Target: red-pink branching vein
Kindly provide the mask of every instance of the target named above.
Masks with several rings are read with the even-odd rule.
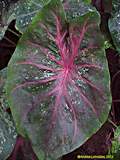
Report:
[[[24,61],[22,62],[18,62],[17,64],[31,65],[32,66],[36,67],[40,70],[45,70],[53,72],[56,72],[57,70],[46,66],[41,64],[34,63],[30,61]]]

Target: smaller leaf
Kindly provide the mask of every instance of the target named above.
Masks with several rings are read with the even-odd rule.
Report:
[[[112,16],[110,20],[109,21],[109,28],[113,39],[114,45],[115,45],[118,52],[120,53],[120,8],[119,10],[120,6],[120,1],[118,0],[114,0],[113,3],[113,7]]]
[[[6,4],[4,1],[0,2],[0,39],[2,39],[7,28],[10,23],[13,19],[16,19],[16,27],[17,27],[19,31],[23,33],[26,29],[29,24],[31,23],[32,19],[41,9],[48,1],[49,0],[18,0],[14,2],[10,1],[11,2],[7,1],[6,0]]]
[[[13,149],[16,141],[16,137],[17,135],[15,125],[13,121],[13,120],[12,116],[8,113],[6,111],[9,106],[7,101],[6,99],[4,87],[6,76],[6,70],[2,70],[4,71],[0,71],[0,159],[3,160],[7,160],[5,159],[9,156]]]

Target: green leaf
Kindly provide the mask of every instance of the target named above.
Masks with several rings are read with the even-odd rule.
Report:
[[[92,0],[84,0],[85,3],[90,4],[91,4]],[[80,0],[78,0],[78,1],[79,1]]]
[[[19,0],[18,2],[14,3],[10,2],[6,2],[6,4],[3,3],[5,2],[0,2],[1,6],[0,15],[0,40],[3,37],[6,30],[8,26],[13,19],[16,19],[16,27],[17,27],[19,31],[23,33],[26,29],[29,24],[31,23],[32,19],[41,9],[49,0]]]
[[[114,138],[112,142],[112,147],[111,151],[110,151],[114,158],[112,159],[115,160],[119,159],[120,155],[120,127],[117,127],[114,134]]]
[[[31,24],[20,40],[16,50],[8,66],[8,77],[6,86],[9,100],[13,116],[19,133],[30,138],[32,143],[33,148],[39,159],[42,160],[46,159],[55,160],[63,155],[72,151],[80,146],[98,130],[107,119],[111,104],[111,98],[109,84],[109,76],[108,67],[104,50],[104,40],[99,29],[100,18],[98,13],[94,10],[87,11],[83,14],[71,20],[66,18],[66,10],[60,0],[51,0],[49,4],[44,7],[33,20]]]
[[[4,71],[0,71],[0,159],[2,160],[6,160],[6,159],[11,153],[14,147],[16,140],[17,133],[16,132],[15,124],[14,124],[12,116],[7,113],[6,111],[9,106],[6,98],[5,93],[4,87],[6,76],[6,70],[2,70]]]
[[[120,8],[119,10],[120,6],[120,1],[118,0],[114,0],[113,3],[113,7],[112,16],[110,20],[109,21],[109,27],[112,37],[114,44],[115,45],[118,52],[120,53]]]

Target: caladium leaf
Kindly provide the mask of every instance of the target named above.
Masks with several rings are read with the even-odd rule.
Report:
[[[13,19],[16,19],[16,26],[19,30],[20,32],[24,32],[29,24],[32,20],[32,19],[35,15],[35,14],[39,12],[44,5],[49,1],[47,0],[17,0],[13,2],[11,1],[7,1],[3,2],[5,1],[0,2],[0,38],[2,38],[8,26]]]
[[[118,0],[113,0],[113,7],[112,16],[110,20],[109,21],[109,28],[113,39],[114,45],[115,45],[117,50],[118,50],[119,53],[120,51],[120,8],[119,10],[120,6],[120,1]]]
[[[14,125],[12,117],[6,112],[2,109],[1,104],[0,106],[0,156],[1,160],[6,160],[6,159],[11,153],[14,147],[16,140],[17,133],[16,132],[15,125]]]
[[[92,10],[83,15],[73,19],[71,21],[66,19],[66,14],[63,6],[60,0],[51,0],[51,2],[43,8],[41,12],[35,17],[30,27],[22,37],[12,58],[9,64],[8,69],[7,92],[13,115],[19,133],[30,138],[34,149],[39,159],[50,159],[55,160],[63,155],[72,151],[81,145],[94,133],[100,128],[107,118],[110,107],[111,99],[109,85],[109,77],[108,68],[104,51],[104,41],[99,28],[99,24],[100,18],[98,13],[94,10]]]
[[[24,32],[30,22],[31,22],[33,17],[34,17],[36,13],[38,13],[41,9],[49,0],[19,0],[18,3],[15,4],[15,6],[14,13],[17,21],[16,24],[17,28],[22,32]]]
[[[0,71],[0,159],[2,160],[6,160],[6,159],[11,153],[14,147],[16,140],[17,133],[16,132],[15,124],[14,124],[12,116],[7,113],[6,110],[9,106],[7,101],[6,99],[4,87],[6,76],[6,70],[2,70],[4,71]]]

